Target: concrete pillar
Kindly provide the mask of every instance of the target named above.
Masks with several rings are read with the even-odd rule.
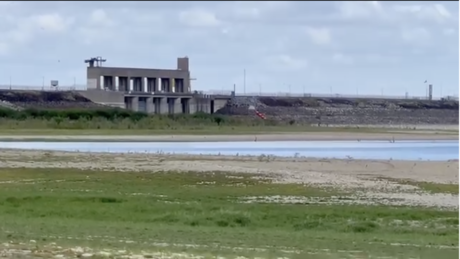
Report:
[[[196,113],[197,111],[197,98],[193,98],[189,100],[189,113],[192,114]]]
[[[127,110],[131,110],[131,106],[132,100],[131,98],[125,98],[125,107]]]
[[[134,83],[132,78],[130,77],[128,77],[128,79],[129,91],[133,91]]]
[[[174,113],[177,114],[181,114],[182,112],[182,105],[181,100],[183,99],[179,98],[175,98],[177,99],[174,99]]]
[[[210,114],[211,112],[211,102],[212,100],[208,98],[206,98],[205,100],[204,98],[203,108],[203,112],[208,113]]]
[[[115,76],[115,83],[114,81],[115,85],[115,91],[119,91],[119,77],[117,76]]]
[[[136,113],[139,109],[139,98],[137,97],[132,97],[132,100],[131,105],[132,111],[136,111]]]
[[[167,101],[168,98],[165,97],[160,99],[160,113],[163,114],[168,114],[169,109]]]
[[[175,102],[174,103],[175,99],[171,98],[167,98],[168,114],[174,114]]]
[[[161,78],[157,78],[158,83],[157,81],[157,87],[158,91],[162,92],[160,91],[162,91],[162,87]]]
[[[145,77],[141,78],[143,79],[143,90],[146,94],[148,91],[147,88],[148,90],[148,85],[147,78]]]
[[[100,76],[100,85],[99,89],[105,90],[105,83],[104,76]]]
[[[153,98],[154,108],[155,115],[156,114],[161,114],[161,98]]]
[[[182,98],[182,102],[184,102],[184,109],[186,110],[182,111],[182,112],[186,114],[191,114],[191,104],[192,98]],[[182,104],[181,107],[182,109]]]
[[[152,97],[148,97],[146,100],[146,109],[147,113],[155,113],[155,105],[153,101],[154,101],[154,98]]]
[[[170,86],[170,91],[174,93],[176,92],[175,89],[175,78],[170,78],[170,84],[171,88]]]

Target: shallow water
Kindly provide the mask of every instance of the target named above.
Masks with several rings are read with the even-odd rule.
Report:
[[[124,153],[133,152],[152,153],[199,154],[213,155],[217,154],[228,155],[272,155],[289,157],[296,156],[332,158],[377,159],[414,160],[428,160],[439,161],[459,158],[459,141],[399,141],[394,143],[379,141],[288,141],[267,142],[261,141],[259,142],[145,142],[141,143],[137,142],[43,142],[0,142],[0,148],[63,151],[98,152],[109,152]]]

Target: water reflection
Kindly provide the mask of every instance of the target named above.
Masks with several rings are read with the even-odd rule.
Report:
[[[157,153],[158,152],[184,154],[260,155],[295,156],[339,158],[372,159],[422,160],[438,160],[459,159],[459,141],[403,141],[394,143],[374,141],[363,141],[359,142],[345,141],[288,141],[266,142],[260,142],[145,142],[141,143],[137,142],[43,142],[0,142],[0,148],[43,150],[94,152],[114,152],[118,153],[139,152]]]

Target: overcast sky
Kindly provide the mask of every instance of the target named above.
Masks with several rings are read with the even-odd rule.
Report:
[[[237,92],[243,92],[244,70],[246,70],[246,92],[296,92],[327,93],[404,95],[406,90],[411,95],[426,95],[425,79],[434,85],[434,96],[451,94],[458,95],[459,77],[459,2],[218,2],[89,2],[0,2],[0,84],[27,85],[40,85],[53,79],[59,80],[60,85],[86,84],[86,65],[83,60],[98,55],[107,59],[106,66],[176,68],[176,57],[189,56],[192,76],[198,79],[192,83],[193,90],[231,90],[235,83]]]

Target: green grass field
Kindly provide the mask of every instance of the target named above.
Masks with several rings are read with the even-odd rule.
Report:
[[[142,252],[152,258],[155,253],[184,253],[201,255],[205,258],[236,258],[241,255],[250,258],[375,258],[379,256],[387,258],[458,258],[458,211],[441,211],[427,208],[322,204],[300,202],[292,204],[274,203],[262,203],[263,197],[313,197],[326,200],[346,194],[333,189],[325,189],[301,184],[278,184],[266,179],[252,175],[223,173],[131,172],[84,171],[73,169],[0,169],[0,242],[27,243],[34,240],[32,249],[43,251],[42,247],[52,242],[64,247],[80,246],[106,250],[110,252],[124,250]]]

